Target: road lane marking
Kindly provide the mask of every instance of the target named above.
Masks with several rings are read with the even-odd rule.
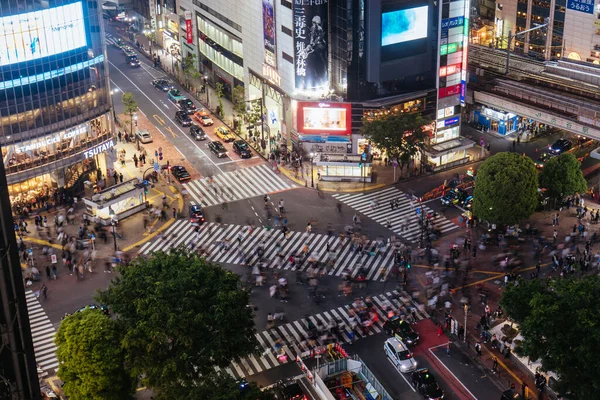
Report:
[[[452,342],[448,342],[448,343],[435,346],[428,348],[428,350],[443,367],[451,374],[454,378],[466,391],[474,400],[477,400],[477,397],[472,394],[469,390],[457,377],[441,360],[432,350],[438,348],[445,346],[446,346]]]
[[[199,146],[188,136],[184,134],[183,130],[155,103],[138,85],[125,74],[122,70],[109,60],[109,64],[117,71],[135,87],[143,96],[147,98],[149,102],[167,118],[173,125],[177,127],[184,136],[194,147],[198,148],[203,156],[214,166],[222,173],[224,172],[222,168],[212,160],[212,158]]]
[[[185,155],[176,147],[178,146],[172,146],[183,156],[181,157],[185,158]]]
[[[153,114],[154,119],[158,122],[161,126],[164,125],[164,121],[159,115],[155,114]]]
[[[397,365],[386,355],[386,357],[388,360],[394,367],[397,370],[400,375],[413,391],[414,392],[416,392],[416,390],[413,386],[406,378],[403,373],[399,370]]]
[[[167,126],[166,126],[163,128],[172,134],[173,138],[177,138],[178,136],[172,129],[171,127]]]

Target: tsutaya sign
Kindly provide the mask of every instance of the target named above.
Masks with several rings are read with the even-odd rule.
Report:
[[[110,140],[90,149],[84,152],[85,158],[87,159],[102,153],[114,147],[115,145],[114,141],[115,140],[111,139]]]

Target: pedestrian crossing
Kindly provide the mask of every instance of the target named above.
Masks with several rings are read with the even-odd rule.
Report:
[[[25,290],[27,305],[36,361],[39,367],[43,372],[42,376],[48,376],[50,370],[56,371],[58,368],[58,362],[55,354],[56,348],[54,341],[54,337],[56,332],[54,327],[40,304],[36,294],[30,290]]]
[[[110,33],[105,33],[105,41],[107,45],[112,45],[116,44],[117,40],[117,38]]]
[[[202,248],[208,252],[207,259],[215,262],[233,264],[251,264],[257,261],[259,257],[256,250],[260,247],[264,248],[263,261],[267,267],[288,270],[306,270],[311,258],[324,262],[328,258],[332,260],[332,265],[326,273],[332,276],[340,276],[349,269],[354,277],[360,270],[367,271],[367,279],[384,281],[394,263],[394,252],[386,245],[377,249],[378,242],[370,241],[364,246],[365,252],[357,251],[352,245],[349,239],[324,234],[290,231],[286,237],[281,231],[260,227],[250,231],[248,226],[211,223],[203,224],[198,233],[194,232],[194,228],[188,220],[178,220],[157,240],[143,244],[138,253],[145,255],[158,251],[168,251],[173,248]],[[301,255],[306,245],[308,249],[303,260],[294,265],[287,261],[291,255]],[[224,241],[230,242],[231,246],[226,252],[222,245]]]
[[[242,168],[232,171],[188,182],[184,184],[185,189],[191,196],[195,204],[200,204],[206,207],[253,197],[286,190],[294,187],[288,184],[279,176],[272,171],[265,163],[254,167]]]
[[[421,231],[417,209],[420,208],[425,215],[434,211],[424,205],[420,204],[414,197],[401,191],[394,187],[390,187],[382,190],[367,193],[349,194],[333,194],[334,198],[364,215],[385,226],[389,223],[393,232],[409,241],[416,242],[420,239]],[[441,215],[437,215],[433,219],[435,227],[443,233],[449,232],[458,228],[456,224]],[[397,199],[399,204],[393,211],[390,202]]]
[[[215,370],[229,374],[236,379],[242,379],[282,365],[288,362],[294,362],[296,355],[303,357],[309,356],[312,350],[308,343],[309,335],[308,322],[307,318],[291,322],[284,323],[256,334],[256,338],[262,350],[262,355],[258,356],[253,355],[243,359],[239,362],[232,362],[229,367]],[[368,331],[363,334],[357,332],[354,340],[359,340],[365,337],[374,335],[383,331],[383,325],[388,319],[386,309],[390,304],[394,310],[404,306],[408,311],[414,311],[418,321],[426,318],[427,314],[418,304],[414,303],[406,293],[394,291],[371,297],[378,316],[378,321],[374,323]],[[341,321],[339,343],[344,344],[351,343],[349,312],[351,305],[349,304],[307,317],[315,326],[326,327],[330,321]],[[275,342],[279,339],[283,340],[283,347],[288,359],[283,361],[278,357],[275,348]],[[327,345],[320,338],[316,340],[319,346]]]

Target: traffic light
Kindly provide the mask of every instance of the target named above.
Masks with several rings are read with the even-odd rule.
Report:
[[[409,269],[411,268],[411,264],[409,260],[407,263],[407,264],[406,268]]]

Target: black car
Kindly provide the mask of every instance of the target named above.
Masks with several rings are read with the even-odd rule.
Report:
[[[206,140],[207,137],[205,132],[200,126],[193,124],[190,126],[190,130],[189,132],[191,137],[196,140],[199,141]]]
[[[166,92],[173,88],[173,84],[169,81],[165,79],[156,79],[152,81],[152,85],[157,89],[161,91]]]
[[[238,154],[241,158],[250,158],[252,157],[252,153],[249,146],[248,145],[245,141],[241,140],[236,140],[238,141],[234,141],[232,147],[234,152]]]
[[[185,111],[189,114],[194,114],[194,113],[197,109],[196,105],[194,104],[192,100],[185,98],[187,99],[178,100],[177,105],[181,111]]]
[[[188,172],[185,167],[181,166],[172,166],[171,168],[171,172],[173,175],[180,183],[191,180],[191,178]]]
[[[444,399],[444,392],[440,388],[437,383],[435,378],[430,372],[427,368],[421,368],[412,373],[411,378],[412,383],[415,388],[427,399],[433,400]]]
[[[192,224],[196,224],[200,225],[204,223],[205,219],[201,206],[197,205],[190,205],[189,208],[189,215],[190,221]]]
[[[227,156],[227,151],[226,149],[220,141],[213,141],[209,143],[208,142],[208,147],[212,153],[213,152],[219,158]]]
[[[126,58],[128,64],[132,67],[136,67],[136,68],[141,66],[140,62],[137,56],[138,55],[128,55]]]
[[[183,111],[177,111],[175,115],[175,120],[181,125],[185,127],[188,127],[192,125],[192,121],[187,112]]]
[[[395,316],[384,323],[383,329],[388,336],[394,336],[403,342],[409,345],[416,345],[419,339],[419,335],[414,331],[408,322],[402,320],[399,316]]]
[[[558,139],[554,144],[549,147],[549,152],[553,154],[558,155],[563,153],[571,149],[572,145],[572,141],[565,139]]]
[[[451,189],[446,195],[441,198],[441,203],[445,206],[451,206],[455,204],[462,204],[467,197],[469,197],[468,193],[463,189],[458,188],[456,189]]]
[[[500,400],[523,400],[524,398],[523,396],[514,389],[510,389],[505,391],[504,391]]]

